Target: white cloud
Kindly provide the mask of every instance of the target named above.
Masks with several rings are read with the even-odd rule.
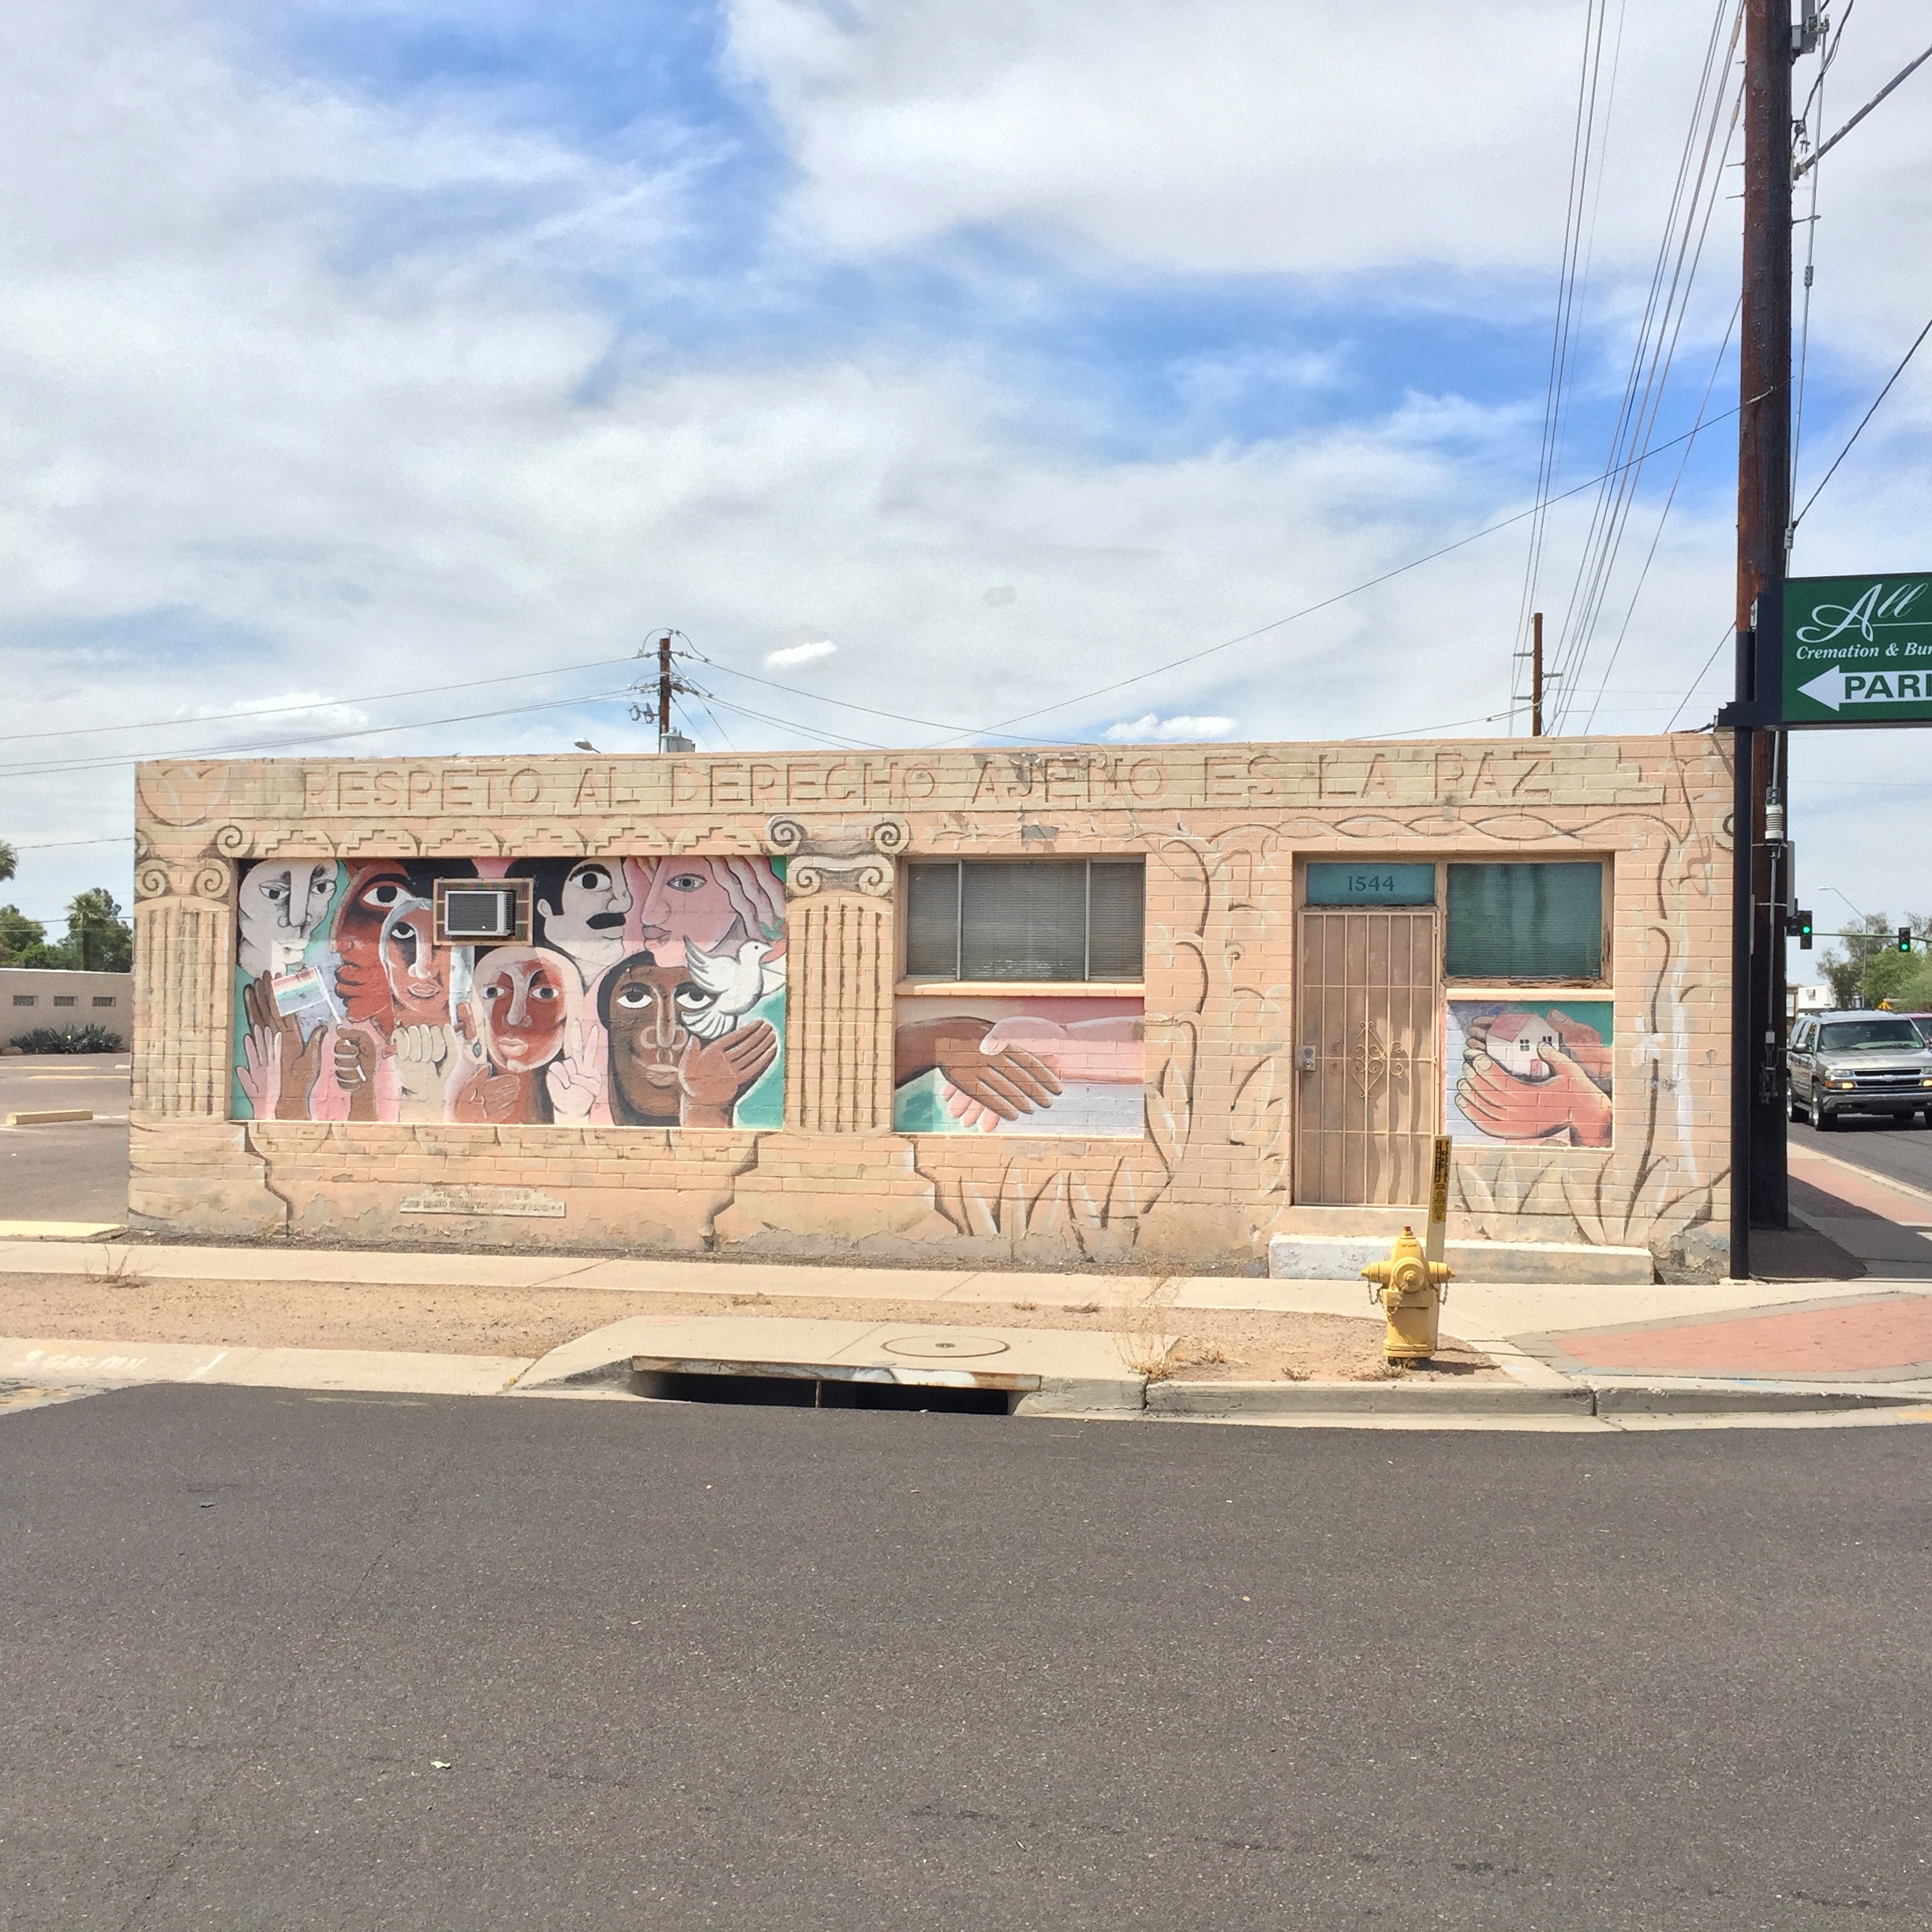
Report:
[[[1567,155],[1556,153],[1573,116],[1583,14],[1539,0],[1475,0],[1451,8],[1421,0],[1368,0],[1341,9],[1302,0],[1117,0],[1105,7],[1035,0],[731,0],[731,53],[740,71],[761,84],[790,136],[803,172],[804,209],[843,244],[888,247],[958,227],[1028,222],[1126,259],[1192,269],[1331,272],[1410,261],[1546,269],[1561,238]],[[1618,108],[1627,175],[1601,211],[1604,256],[1654,245],[1653,207],[1627,193],[1630,181],[1668,184],[1708,31],[1708,9],[1646,6],[1627,17]]]
[[[766,653],[762,661],[769,668],[788,668],[799,666],[819,661],[833,655],[838,647],[830,638],[818,637]]]
[[[170,732],[1,747],[13,769],[162,747],[246,742],[489,710],[567,690],[617,693],[627,669],[395,705],[347,706],[366,695],[623,657],[669,623],[718,661],[719,722],[738,748],[839,737],[904,744],[1002,726],[1050,741],[1144,710],[1146,733],[1309,738],[1454,726],[1501,707],[1523,553],[1521,532],[1495,537],[1318,613],[1085,704],[1067,698],[1219,644],[1388,571],[1511,508],[1534,426],[1519,406],[1419,395],[1392,410],[1274,440],[1151,457],[1041,435],[1039,399],[1005,385],[974,346],[923,336],[915,357],[883,332],[833,354],[612,365],[612,324],[558,264],[572,249],[650,275],[679,218],[679,186],[530,136],[508,139],[450,93],[425,119],[242,69],[185,3],[17,0],[0,26],[0,152],[9,199],[9,272],[0,279],[0,651],[13,730],[75,729],[182,716]],[[912,177],[877,233],[928,234],[950,219],[1066,220],[1092,245],[1134,249],[1121,206],[1149,192],[1147,252],[1181,260],[1190,209],[1211,230],[1194,253],[1233,258],[1256,165],[1223,156],[1226,220],[1206,209],[1210,159],[1189,132],[1169,186],[1150,182],[1172,119],[1129,120],[1147,164],[1103,179],[1124,139],[1110,121],[1094,163],[1064,156],[1034,182],[1024,143],[1001,202],[972,155],[955,191]],[[1723,628],[1728,599],[1729,507],[1680,500],[1598,721],[1610,730],[1661,725]],[[916,103],[945,79],[881,9],[854,3],[865,87],[836,71],[788,97],[813,197],[887,196],[897,137],[917,147]],[[1915,374],[1901,384],[1799,539],[1803,569],[1906,558],[1932,504],[1911,424],[1926,412]],[[1805,746],[1795,806],[1807,867],[1871,905],[1932,904],[1851,805],[1827,818],[1801,781],[1916,781],[1906,736]],[[0,773],[0,829],[22,844],[125,830],[133,787],[125,769]],[[642,739],[616,696],[601,705],[338,741],[331,751],[561,751],[582,735],[608,748]],[[1304,223],[1313,260],[1339,260],[1342,177],[1325,161],[1276,197],[1271,234]],[[1362,134],[1367,253],[1419,246],[1444,191],[1432,178],[1409,212],[1376,203],[1392,178]],[[41,917],[125,860],[66,848],[36,855],[7,894]],[[1159,54],[1159,11],[1136,0],[1078,113],[1118,118],[1133,104],[1115,69]],[[728,675],[784,638],[839,640],[796,693],[738,685]],[[384,259],[356,245],[365,194],[418,197],[425,242]],[[990,0],[979,66],[1002,72],[1002,24],[1024,28],[1022,52],[1086,44],[1046,10]],[[1911,280],[1846,245],[1814,313],[1859,298],[1903,305]],[[1478,168],[1455,245],[1507,263],[1535,252],[1487,206]],[[1560,585],[1589,513],[1583,497],[1556,518],[1550,581]],[[811,26],[817,9],[746,0],[735,17]],[[489,223],[431,219],[444,197],[499,209]],[[846,98],[856,109],[852,155],[822,144]],[[1399,75],[1376,140],[1403,146]],[[937,10],[908,0],[906,16],[953,44]],[[251,709],[313,700],[316,710],[251,723]],[[1415,135],[1418,169],[1446,137],[1433,121]],[[1231,61],[1223,4],[1203,32]],[[1289,360],[1280,377],[1319,385],[1324,369]],[[1839,207],[1836,237],[1881,215]]]
[[[1135,721],[1118,723],[1108,728],[1103,736],[1109,743],[1140,744],[1189,742],[1222,736],[1233,728],[1234,721],[1229,717],[1178,716],[1162,719],[1151,711]]]

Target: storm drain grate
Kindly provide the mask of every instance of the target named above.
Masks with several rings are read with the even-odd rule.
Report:
[[[656,1399],[717,1404],[994,1415],[1009,1415],[1020,1391],[1009,1388],[831,1376],[793,1369],[749,1372],[637,1365],[633,1368],[633,1386],[638,1394]]]

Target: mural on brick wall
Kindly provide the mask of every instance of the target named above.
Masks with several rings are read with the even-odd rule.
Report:
[[[1448,1001],[1445,1111],[1447,1130],[1457,1141],[1485,1145],[1530,1144],[1602,1148],[1612,1145],[1613,1046],[1612,1002],[1598,998],[1533,1002],[1452,998]]]
[[[902,1133],[968,1133],[1139,1136],[1144,1133],[1144,1003],[1141,998],[1030,996],[1010,998],[907,998],[899,1001],[896,1013],[893,1125]]]
[[[244,867],[238,885],[233,1114],[244,1119],[776,1128],[782,1125],[785,967],[783,864],[759,857],[671,857],[586,859],[265,860]],[[527,880],[530,941],[474,946],[439,943],[434,909],[437,881]]]

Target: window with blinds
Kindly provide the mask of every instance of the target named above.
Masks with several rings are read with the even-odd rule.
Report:
[[[1144,861],[1136,859],[920,861],[907,868],[905,974],[915,980],[1137,982],[1144,976]]]
[[[1447,867],[1446,970],[1451,979],[1496,981],[1522,980],[1588,981],[1603,978],[1604,867],[1596,861],[1509,863],[1452,863]]]

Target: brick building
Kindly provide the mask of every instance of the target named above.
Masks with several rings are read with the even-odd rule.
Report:
[[[132,1215],[179,1230],[386,1241],[406,1236],[812,1255],[861,1251],[904,1259],[1244,1262],[1281,1231],[1379,1232],[1425,1197],[1430,1136],[1455,1135],[1454,1216],[1462,1236],[1647,1247],[1668,1266],[1721,1268],[1728,1211],[1728,746],[1692,734],[1649,738],[661,758],[148,764],[139,773]]]

